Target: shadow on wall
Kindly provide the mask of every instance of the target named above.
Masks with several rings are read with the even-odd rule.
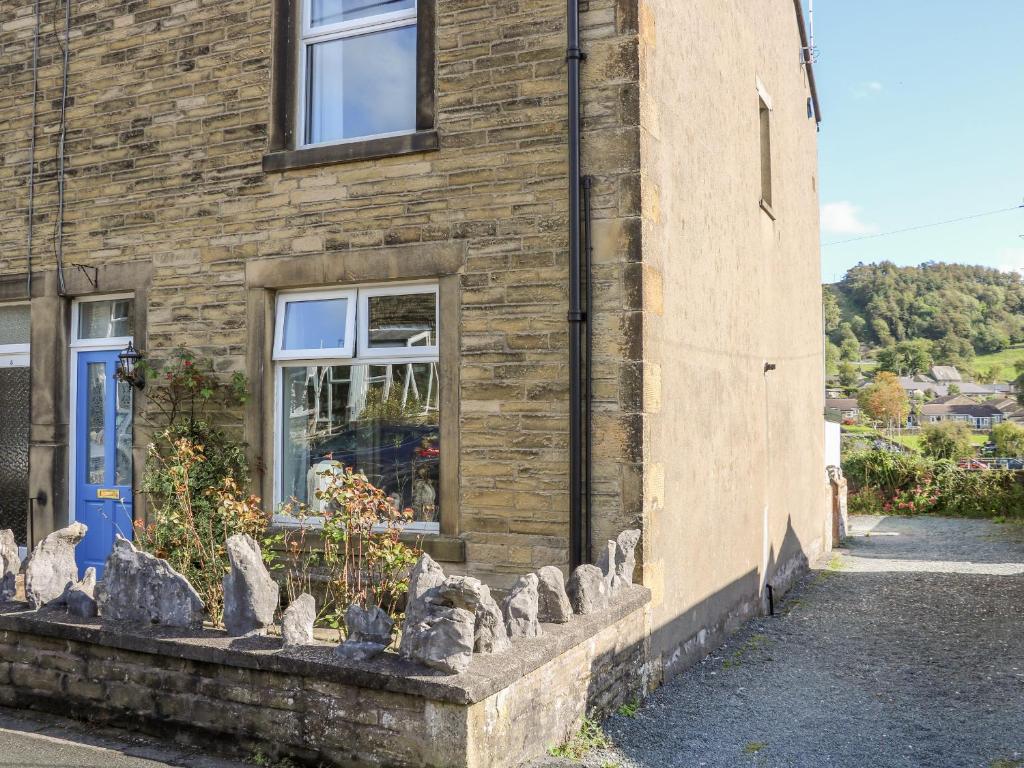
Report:
[[[661,653],[661,663],[664,679],[668,680],[696,663],[724,642],[729,635],[736,631],[749,619],[767,613],[769,609],[767,590],[762,588],[762,574],[757,568],[753,568],[740,577],[692,606],[667,623],[652,630],[652,648]],[[772,586],[773,598],[776,603],[808,569],[808,559],[805,547],[793,528],[791,515],[787,520],[786,531],[778,551],[772,546],[768,553],[766,573],[763,582]]]
[[[702,600],[660,627],[652,627],[651,637],[644,639],[642,648],[635,644],[626,648],[618,648],[595,659],[591,666],[591,680],[607,680],[607,669],[614,669],[620,683],[611,690],[589,687],[586,714],[600,718],[610,715],[620,706],[649,691],[693,665],[720,646],[749,619],[768,613],[768,602],[759,570],[754,568],[718,591]],[[768,555],[767,583],[772,585],[776,605],[809,568],[808,559],[803,545],[792,526],[791,516],[787,521],[787,530],[778,552],[772,547]],[[668,655],[657,653],[659,648],[673,649]],[[636,659],[645,659],[646,663],[628,663]]]

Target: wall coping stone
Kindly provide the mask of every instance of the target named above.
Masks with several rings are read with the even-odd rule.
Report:
[[[615,596],[607,609],[590,615],[575,615],[567,624],[542,624],[543,634],[536,638],[517,638],[508,651],[497,654],[475,654],[467,672],[456,675],[433,671],[389,653],[364,661],[337,661],[333,656],[334,644],[307,646],[282,654],[282,639],[271,635],[234,639],[221,630],[206,629],[194,631],[162,627],[114,627],[100,619],[81,619],[58,612],[35,612],[22,603],[0,603],[0,631],[11,631],[62,640],[100,645],[122,650],[303,677],[404,694],[461,705],[477,704],[505,688],[651,602],[651,591],[635,584]]]

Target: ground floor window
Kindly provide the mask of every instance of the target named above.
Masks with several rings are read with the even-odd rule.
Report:
[[[438,372],[438,306],[436,285],[415,284],[347,288],[342,290],[281,293],[278,297],[274,352],[276,384],[275,423],[276,464],[275,477],[278,503],[301,502],[317,513],[316,490],[326,482],[334,462],[360,472],[388,494],[397,508],[412,510],[413,526],[430,532],[439,529],[440,383]]]

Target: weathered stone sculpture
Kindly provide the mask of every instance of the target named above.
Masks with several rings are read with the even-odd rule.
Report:
[[[282,622],[282,633],[284,648],[288,649],[313,643],[313,628],[316,617],[315,599],[309,593],[304,593],[294,600],[284,612]]]
[[[86,570],[82,580],[69,585],[61,600],[69,614],[82,618],[92,618],[97,616],[98,608],[95,596],[97,581],[95,568],[91,567]]]
[[[17,587],[17,575],[22,567],[18,548],[12,529],[0,530],[0,602],[15,599]]]
[[[427,554],[423,554],[412,569],[400,649],[401,656],[449,673],[463,672],[471,661],[474,646],[475,604],[472,611],[455,605],[472,605],[474,594],[480,593],[478,580],[455,578],[446,580],[442,570]]]
[[[478,653],[500,653],[509,648],[510,644],[502,610],[490,593],[489,587],[481,584],[481,595],[475,610],[474,643],[474,651]]]
[[[567,590],[574,613],[582,615],[594,613],[608,607],[609,587],[604,575],[597,566],[586,564],[577,567],[570,578]]]
[[[236,534],[227,539],[226,548],[231,567],[229,573],[223,578],[224,602],[224,621],[228,634],[232,636],[243,636],[262,631],[272,624],[280,602],[280,589],[265,567],[260,548],[256,541],[247,534]]]
[[[554,566],[544,566],[537,572],[538,582],[538,621],[549,623],[564,623],[570,620],[573,612],[572,607],[565,588],[563,575],[561,570]]]
[[[97,599],[100,615],[107,621],[199,629],[202,625],[205,604],[188,581],[165,561],[145,552],[138,551],[131,542],[117,534],[111,553],[106,561],[104,579],[98,590]]]
[[[538,576],[532,573],[520,577],[503,604],[503,611],[509,636],[513,639],[520,637],[538,637],[541,633],[538,618],[539,603],[538,596]]]
[[[347,608],[345,615],[345,621],[347,633],[347,640],[354,642],[366,642],[380,644],[386,648],[391,642],[394,623],[385,611],[373,604],[364,609],[355,602]]]
[[[25,589],[28,600],[36,609],[61,597],[68,585],[78,580],[78,569],[75,559],[75,548],[85,535],[88,529],[84,524],[76,522],[68,527],[55,531],[38,543],[28,559],[25,569]]]
[[[608,585],[609,589],[609,595],[613,596],[631,585],[635,568],[635,550],[641,535],[640,529],[629,529],[620,533],[616,540],[607,542],[607,551],[602,553],[598,563]]]

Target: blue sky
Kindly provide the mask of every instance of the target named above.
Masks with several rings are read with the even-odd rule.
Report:
[[[823,117],[820,139],[820,185],[823,244],[1024,204],[1024,0],[815,0],[816,73]],[[908,266],[931,260],[975,264],[1007,269],[1024,269],[1024,210],[908,233],[822,248],[823,280],[833,282],[855,263],[888,260]]]

